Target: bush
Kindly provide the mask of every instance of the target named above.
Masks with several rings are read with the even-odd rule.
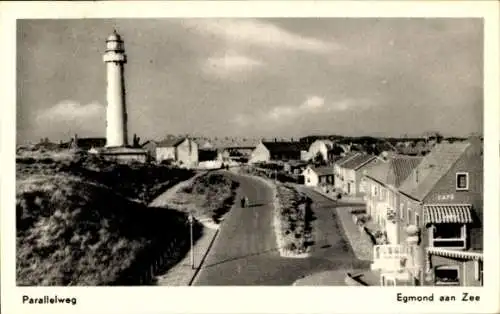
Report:
[[[120,278],[122,273],[137,263],[139,257],[169,245],[177,235],[185,236],[185,218],[183,214],[166,209],[158,210],[148,209],[145,205],[162,192],[178,182],[189,178],[193,175],[192,171],[170,167],[136,163],[124,165],[81,152],[55,152],[36,150],[21,150],[16,159],[16,185],[17,201],[16,208],[17,252],[17,284],[22,285],[91,285],[112,284]],[[131,197],[141,202],[132,202]]]
[[[284,248],[295,253],[301,253],[305,252],[310,244],[309,239],[311,238],[312,226],[311,228],[312,215],[310,207],[311,202],[309,198],[301,194],[292,187],[281,184],[277,186],[278,197],[280,204],[281,210],[279,213],[279,217],[281,224],[281,236],[284,241]]]
[[[111,285],[117,283],[125,272],[139,263],[142,255],[150,255],[155,251],[165,249],[176,237],[188,234],[184,215],[167,209],[155,210],[136,202],[131,201],[115,193],[106,186],[87,181],[75,176],[56,176],[33,180],[27,179],[17,182],[16,226],[17,256],[17,285]]]
[[[188,186],[180,191],[182,192],[195,195],[194,199],[203,199],[202,203],[195,206],[201,215],[207,215],[211,217],[215,223],[219,223],[222,216],[229,211],[234,203],[237,189],[240,184],[236,181],[232,180],[227,174],[221,173],[209,173],[198,177]]]

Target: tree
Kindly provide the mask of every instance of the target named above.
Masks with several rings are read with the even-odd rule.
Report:
[[[136,137],[138,136],[135,134],[133,136],[133,147],[140,147],[140,137]]]
[[[325,165],[326,163],[326,161],[324,157],[321,153],[322,152],[318,152],[314,157],[313,160],[315,164]]]
[[[333,145],[333,146],[330,151],[332,154],[338,156],[342,154],[343,152],[344,154],[344,150],[341,146],[337,145]]]

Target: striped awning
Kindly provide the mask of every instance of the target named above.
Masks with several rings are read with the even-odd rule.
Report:
[[[462,251],[456,250],[447,249],[431,247],[427,247],[427,254],[431,255],[435,255],[444,257],[460,259],[471,260],[483,260],[483,253],[481,252]]]
[[[472,223],[471,205],[465,204],[457,204],[453,205],[424,205],[424,224],[447,223]]]
[[[432,247],[428,247],[426,250],[426,264],[425,271],[429,274],[432,270],[431,256],[438,256],[457,259],[466,260],[483,261],[483,253],[481,252],[462,251],[458,250],[454,250]]]

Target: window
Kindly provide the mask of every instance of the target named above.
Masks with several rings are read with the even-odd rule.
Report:
[[[415,224],[418,228],[420,225],[420,218],[418,213],[415,213]]]
[[[435,281],[435,285],[440,286],[455,286],[460,285],[459,270],[459,269],[458,265],[448,265],[444,266],[441,266],[435,267],[434,272]]]
[[[464,172],[461,172],[456,174],[456,190],[468,190],[469,188],[469,180],[468,173]]]
[[[464,225],[450,223],[448,224],[437,224],[432,227],[429,231],[431,234],[431,244],[433,247],[450,248],[457,248],[462,249],[466,247],[466,226]]]
[[[402,204],[404,203],[400,204],[400,217],[398,217],[402,220],[404,217],[404,204]]]
[[[410,224],[412,223],[412,212],[411,208],[408,208],[407,213],[407,223]]]

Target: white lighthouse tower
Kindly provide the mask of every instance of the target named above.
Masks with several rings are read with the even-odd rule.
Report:
[[[128,145],[127,122],[127,115],[125,99],[124,72],[124,64],[127,62],[124,48],[124,44],[120,36],[115,30],[106,40],[106,50],[102,60],[106,63],[107,71],[107,102],[106,125],[106,147],[124,147]]]

